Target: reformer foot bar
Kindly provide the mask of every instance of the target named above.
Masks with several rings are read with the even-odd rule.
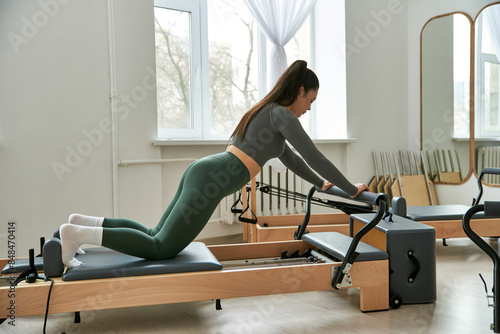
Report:
[[[331,238],[332,244],[318,252],[314,242],[299,240],[260,243],[207,246],[203,243],[193,242],[174,259],[163,261],[149,261],[129,256],[103,248],[86,249],[87,254],[76,256],[84,265],[66,270],[61,277],[55,277],[53,285],[40,279],[30,283],[22,281],[16,285],[11,284],[18,277],[4,272],[10,266],[9,259],[0,260],[0,267],[6,266],[1,277],[5,284],[0,284],[0,319],[44,314],[48,309],[49,314],[185,302],[209,300],[216,300],[218,306],[221,299],[300,292],[360,288],[360,310],[364,312],[389,309],[389,266],[387,253],[374,247],[360,243],[357,247],[339,250],[336,238]],[[385,195],[367,193],[358,196],[358,200],[377,205],[378,211],[385,212],[387,205]],[[346,264],[344,259],[352,260],[352,254],[359,255],[356,262]],[[43,246],[52,245],[60,241],[53,237]],[[310,260],[299,259],[293,260],[299,254],[306,254]],[[58,267],[48,263],[45,256],[43,266]],[[362,260],[367,250],[370,254],[370,258]],[[335,278],[348,276],[348,280]],[[375,225],[380,215],[370,225]],[[258,263],[253,265],[248,262]]]

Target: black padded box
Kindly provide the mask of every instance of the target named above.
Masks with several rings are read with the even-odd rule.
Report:
[[[393,214],[391,218],[382,220],[360,240],[386,251],[389,255],[389,289],[391,300],[397,295],[400,299],[401,304],[428,303],[436,302],[436,258],[435,247],[436,241],[434,228]],[[374,213],[354,214],[350,216],[350,234],[355,233],[373,219]]]

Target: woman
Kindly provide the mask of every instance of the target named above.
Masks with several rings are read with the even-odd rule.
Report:
[[[351,184],[338,170],[315,146],[300,124],[298,118],[309,110],[318,95],[319,83],[317,76],[308,68],[306,61],[295,61],[281,76],[269,94],[243,116],[231,137],[230,144],[225,152],[203,158],[195,162],[185,171],[175,196],[156,227],[152,229],[131,220],[84,216],[77,214],[70,215],[68,223],[61,226],[60,231],[63,263],[69,268],[82,264],[74,256],[76,252],[81,253],[80,245],[85,244],[101,245],[123,253],[151,260],[161,260],[174,257],[193,241],[206,224],[220,201],[226,196],[237,191],[258,174],[263,165],[270,159],[277,157],[295,173],[309,182],[325,190],[334,184],[342,189],[353,198],[369,188],[364,184]],[[299,152],[303,159],[294,153],[285,141],[287,141]],[[322,178],[312,171],[312,167]]]

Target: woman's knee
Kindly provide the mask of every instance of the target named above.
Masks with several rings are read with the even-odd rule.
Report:
[[[147,259],[153,261],[159,261],[168,260],[173,258],[177,256],[180,252],[181,251],[172,250],[168,249],[166,250],[160,250],[151,252],[148,256]]]
[[[148,254],[147,259],[150,260],[158,261],[171,259],[178,255],[185,247],[179,244],[172,242],[166,243],[158,238],[157,236],[154,236],[155,241],[155,245],[148,250]]]

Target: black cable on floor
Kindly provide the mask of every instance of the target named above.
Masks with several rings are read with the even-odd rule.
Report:
[[[52,289],[54,282],[54,280],[49,278],[45,278],[44,280],[45,282],[49,280],[51,283],[47,299],[46,309],[44,321],[43,332],[45,334],[46,332],[47,319],[49,310],[50,298]]]

